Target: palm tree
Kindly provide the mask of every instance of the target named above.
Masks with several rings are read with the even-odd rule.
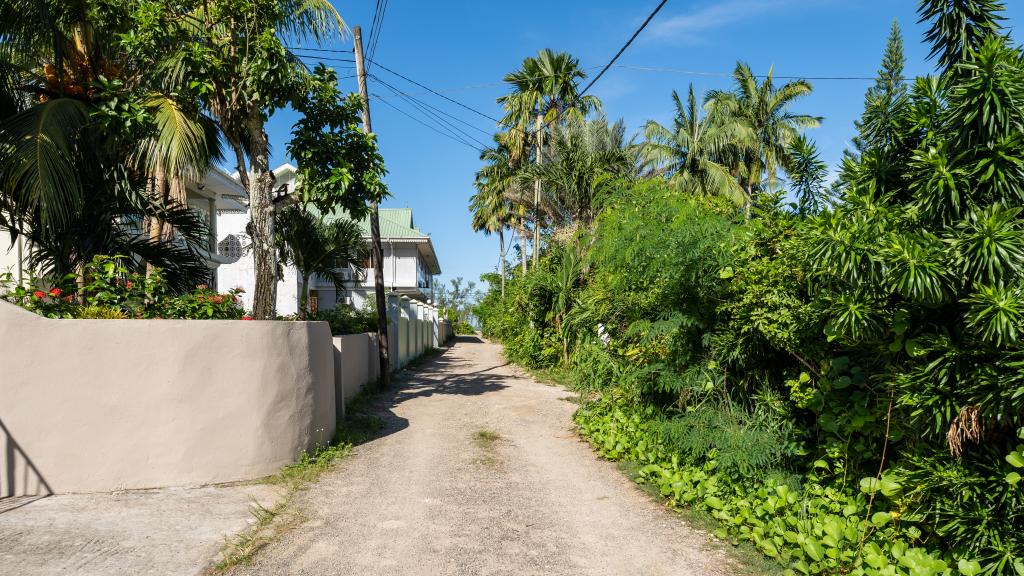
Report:
[[[495,146],[482,151],[480,159],[487,164],[478,171],[476,181],[487,189],[492,201],[500,197],[503,203],[505,212],[503,220],[506,226],[515,229],[519,237],[521,245],[521,264],[523,273],[526,273],[526,217],[529,200],[524,190],[520,187],[518,175],[522,172],[522,159],[513,159],[504,134],[499,133],[494,136]]]
[[[763,189],[766,179],[769,186],[775,184],[779,170],[788,166],[790,159],[788,150],[794,139],[805,129],[819,126],[822,119],[818,117],[791,113],[788,108],[795,101],[811,93],[813,87],[804,80],[791,81],[780,88],[775,89],[772,69],[760,83],[747,64],[739,62],[734,70],[735,88],[732,92],[714,91],[709,93],[707,101],[716,114],[726,114],[745,123],[753,131],[754,145],[743,153],[740,176],[748,199],[743,210],[748,216],[754,194]]]
[[[277,215],[277,232],[276,243],[282,264],[292,264],[297,268],[300,278],[300,290],[298,296],[299,319],[306,319],[309,313],[308,300],[310,278],[314,275],[329,279],[338,291],[343,290],[345,280],[341,270],[351,267],[357,274],[361,274],[363,270],[360,264],[368,257],[369,251],[358,224],[346,218],[326,219],[300,206],[291,206]]]
[[[187,184],[200,181],[213,162],[223,159],[218,130],[212,119],[200,112],[197,108],[166,93],[154,92],[144,101],[144,105],[154,117],[156,131],[141,141],[134,155],[134,163],[148,175],[152,194],[158,201],[183,206],[187,205],[185,189]],[[172,236],[172,228],[158,218],[150,218],[149,237],[154,240],[170,241]]]
[[[45,0],[0,3],[0,121],[0,226],[14,235],[24,235],[32,245],[29,264],[39,273],[61,276],[81,270],[96,254],[127,254],[167,270],[167,278],[175,288],[188,288],[205,279],[209,272],[197,252],[208,245],[206,227],[184,202],[147,195],[145,173],[149,164],[179,171],[178,160],[191,155],[194,171],[209,161],[211,138],[171,142],[158,135],[167,146],[148,147],[139,143],[152,126],[160,133],[160,109],[191,110],[188,98],[165,96],[170,105],[154,109],[141,96],[156,87],[152,67],[144,64],[141,57],[125,52],[115,38],[132,29],[131,15],[124,6],[108,6],[125,13],[102,15],[89,10],[89,3],[72,3]],[[162,235],[151,238],[139,235],[136,224],[148,219],[168,223],[178,231],[178,243]]]
[[[538,177],[544,184],[546,205],[550,207],[549,219],[557,226],[589,226],[599,212],[603,199],[614,189],[616,182],[638,176],[638,166],[630,144],[625,141],[625,126],[622,119],[610,125],[603,116],[590,120],[571,120],[554,130],[550,143],[549,161],[527,172],[526,177]]]
[[[829,200],[825,183],[828,173],[827,164],[821,159],[816,145],[814,141],[801,134],[794,140],[789,152],[792,159],[791,165],[788,171],[790,184],[797,200],[797,213],[802,216],[812,215],[821,211]]]
[[[644,128],[645,141],[641,146],[641,155],[647,168],[654,173],[667,176],[680,188],[701,194],[726,196],[742,207],[748,206],[751,199],[746,189],[739,184],[736,173],[736,160],[753,146],[754,134],[748,123],[741,118],[715,110],[701,112],[691,83],[685,105],[676,91],[672,96],[676,111],[672,127],[666,127],[654,121],[649,121]]]
[[[504,295],[506,272],[506,265],[504,235],[504,231],[511,216],[502,188],[492,185],[478,174],[475,184],[477,191],[470,199],[470,210],[473,214],[472,223],[473,230],[478,232],[482,231],[486,236],[497,232],[499,243],[499,255],[502,297]]]
[[[515,160],[523,158],[532,143],[535,164],[541,164],[543,160],[544,130],[551,125],[569,120],[581,120],[590,112],[600,108],[600,101],[594,96],[580,94],[578,82],[587,77],[586,73],[580,68],[578,59],[565,52],[556,53],[548,49],[542,49],[536,58],[528,57],[524,60],[521,68],[505,76],[504,80],[511,86],[512,92],[496,100],[506,109],[501,124],[508,128],[506,144]],[[540,213],[541,195],[541,180],[536,178],[534,184],[534,204],[533,258],[535,266],[539,259],[541,217]],[[532,123],[532,138],[527,137]]]

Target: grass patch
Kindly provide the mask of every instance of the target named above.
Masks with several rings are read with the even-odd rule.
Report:
[[[495,445],[502,437],[496,432],[488,430],[479,430],[473,434],[473,441],[483,454],[474,460],[475,463],[490,467],[496,467],[500,465],[501,461],[495,450]]]
[[[571,390],[574,388],[574,384],[572,371],[568,368],[556,366],[556,367],[530,369],[528,372],[531,377],[544,384],[551,386],[559,386]]]

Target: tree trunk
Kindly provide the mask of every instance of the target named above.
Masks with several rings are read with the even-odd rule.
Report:
[[[533,239],[533,264],[535,268],[539,264],[541,216],[540,210],[541,196],[541,180],[539,176],[535,179],[534,188],[534,213],[535,221]],[[537,138],[535,162],[538,166],[542,164],[542,140],[543,134],[541,130],[542,126],[543,116],[539,113],[536,118],[536,138]]]
[[[506,269],[503,227],[500,227],[498,231],[498,235],[500,246],[500,264],[501,286],[501,295],[504,299],[505,291]]]
[[[526,236],[527,232],[525,223],[519,233],[520,238],[521,250],[521,263],[522,273],[525,275],[527,271],[527,238]]]
[[[251,224],[250,228],[255,270],[255,285],[253,297],[253,319],[264,320],[272,318],[275,311],[276,299],[276,254],[273,241],[274,230],[273,187],[276,179],[269,166],[269,141],[264,129],[264,121],[261,110],[251,105],[248,115],[248,131],[250,139],[250,150],[252,176],[249,188]]]
[[[156,201],[162,206],[166,206],[167,202],[167,185],[165,172],[159,167],[153,176],[151,187],[151,194]],[[160,218],[154,217],[150,217],[149,238],[151,243],[161,242],[164,238],[164,230],[165,224]],[[155,270],[155,266],[147,261],[146,268],[147,277],[151,275]]]
[[[753,193],[752,188],[752,184],[748,183],[746,189],[747,192],[743,208],[745,220],[749,220],[751,216],[752,195]]]
[[[372,202],[370,214],[371,234],[371,248],[374,270],[375,302],[377,309],[379,379],[381,388],[388,388],[391,382],[388,337],[387,298],[384,291],[383,261],[383,254],[380,231],[378,202]]]

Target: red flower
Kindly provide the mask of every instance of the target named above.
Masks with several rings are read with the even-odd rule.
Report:
[[[245,293],[245,291],[243,287],[242,286],[238,286],[234,288],[233,291],[237,293]]]
[[[33,296],[38,299],[42,299],[47,295],[43,291],[37,290],[33,292]]]
[[[133,282],[129,280],[129,281],[126,282],[126,285],[125,285],[128,290],[131,290],[133,286]]]
[[[254,319],[250,316],[244,316],[240,319],[248,321],[250,321]]]
[[[218,295],[210,299],[216,304],[221,304],[223,301],[223,297],[219,295]]]
[[[63,291],[59,288],[55,287],[51,288],[48,292],[49,296],[56,298],[60,297]]]

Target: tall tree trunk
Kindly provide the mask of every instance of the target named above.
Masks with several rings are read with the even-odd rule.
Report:
[[[271,319],[274,313],[276,302],[276,253],[273,242],[274,228],[273,188],[275,181],[275,177],[269,166],[269,144],[267,135],[264,129],[264,121],[261,109],[251,105],[248,115],[248,130],[250,141],[251,167],[252,175],[249,189],[251,221],[250,232],[252,243],[255,272],[255,285],[253,297],[253,318],[259,320]]]
[[[519,232],[521,248],[521,263],[522,273],[525,275],[527,271],[527,232],[525,224],[524,224]]]
[[[153,176],[151,183],[151,194],[155,201],[162,206],[167,206],[168,195],[166,175],[162,168],[157,168]],[[165,224],[160,218],[154,217],[150,217],[149,238],[152,243],[161,242],[164,238],[164,230]],[[151,275],[155,270],[155,266],[147,261],[146,268],[147,277]]]
[[[500,246],[500,264],[501,286],[501,294],[503,299],[505,292],[505,280],[506,273],[505,250],[503,227],[499,227],[498,235]]]
[[[541,178],[537,177],[534,184],[534,212],[535,222],[533,238],[533,264],[535,269],[539,262],[540,244],[541,212],[540,208],[541,198]],[[535,163],[539,166],[542,162],[542,158],[543,134],[541,130],[542,126],[543,116],[539,113],[536,118],[536,154]]]

